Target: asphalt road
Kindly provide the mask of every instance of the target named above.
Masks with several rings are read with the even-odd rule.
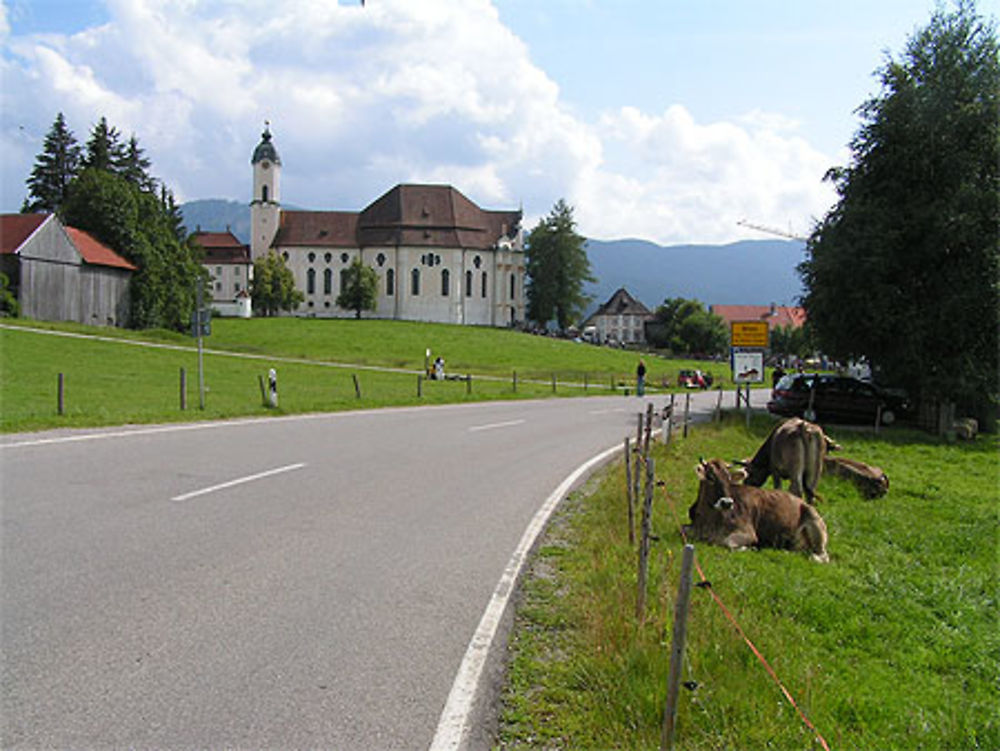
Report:
[[[621,396],[403,409],[219,423],[0,436],[0,623],[2,630],[0,744],[4,748],[234,748],[423,749],[430,744],[463,655],[512,552],[544,499],[582,462],[633,434],[642,400]],[[696,397],[695,413],[715,407],[716,393]]]

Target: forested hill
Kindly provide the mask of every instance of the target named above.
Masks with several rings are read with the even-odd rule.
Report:
[[[662,246],[646,241],[628,239],[613,241],[590,240],[587,244],[587,252],[597,283],[587,286],[587,293],[594,297],[593,309],[610,298],[614,291],[623,286],[652,310],[668,298],[680,297],[699,300],[706,304],[771,304],[796,305],[802,290],[795,268],[804,258],[804,246],[801,242],[773,239],[743,241],[727,245],[686,245]],[[241,242],[249,242],[249,205],[241,202],[211,199],[187,202],[181,207],[187,230],[223,231],[228,227]]]

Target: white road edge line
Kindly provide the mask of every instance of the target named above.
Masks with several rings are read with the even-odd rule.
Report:
[[[473,432],[489,430],[506,427],[516,426],[525,423],[526,419],[519,419],[510,421],[494,423],[490,424],[475,426],[468,428],[468,432]]]
[[[469,717],[488,654],[502,618],[529,553],[556,507],[574,484],[585,474],[617,452],[622,451],[622,445],[616,445],[593,457],[573,471],[549,496],[530,522],[506,567],[466,651],[457,673],[428,751],[442,751],[459,749],[468,732]]]
[[[239,478],[212,486],[193,491],[173,497],[171,500],[177,502],[185,501],[195,497],[278,474],[299,469],[307,465],[304,463],[297,463]]]

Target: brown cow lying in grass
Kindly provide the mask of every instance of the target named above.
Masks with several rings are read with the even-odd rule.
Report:
[[[753,547],[769,547],[783,549],[801,550],[810,553],[812,559],[821,562],[828,562],[826,525],[816,510],[801,499],[785,491],[759,488],[740,484],[721,459],[700,462],[695,469],[700,481],[697,500],[689,509],[691,524],[684,527],[685,533],[696,539],[738,550]]]
[[[855,460],[842,457],[827,457],[824,462],[824,469],[832,475],[842,477],[853,482],[858,489],[866,498],[871,499],[884,496],[889,488],[889,480],[883,469]]]
[[[841,448],[826,436],[820,426],[799,418],[791,418],[776,426],[762,445],[751,459],[739,462],[746,470],[746,484],[757,487],[763,486],[769,476],[773,477],[774,487],[780,489],[782,478],[790,479],[790,492],[812,503],[816,496],[816,490],[823,468],[827,450],[835,450]]]

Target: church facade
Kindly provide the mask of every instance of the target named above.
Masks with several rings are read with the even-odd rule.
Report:
[[[525,267],[521,211],[485,211],[454,188],[446,185],[399,184],[360,211],[291,211],[282,209],[280,201],[281,160],[267,128],[252,155],[253,188],[250,253],[253,261],[273,250],[284,258],[305,298],[294,314],[319,317],[354,317],[354,312],[336,306],[346,269],[358,258],[378,274],[376,310],[365,313],[365,317],[507,327],[525,321]]]

